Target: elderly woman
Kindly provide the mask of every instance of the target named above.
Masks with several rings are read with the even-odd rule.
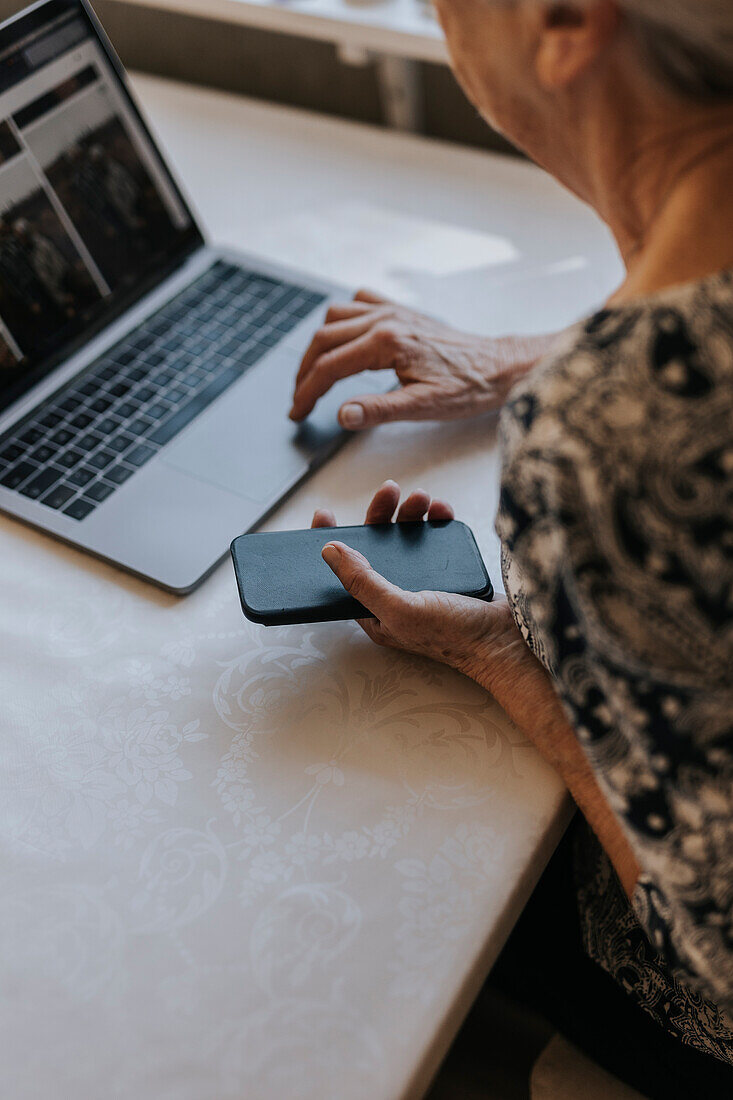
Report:
[[[507,598],[490,604],[438,593],[405,594],[376,574],[359,554],[339,543],[328,544],[323,556],[347,589],[376,615],[360,625],[375,642],[436,658],[480,682],[560,773],[581,811],[584,829],[576,830],[573,873],[556,867],[552,890],[542,887],[543,920],[524,921],[525,984],[564,1031],[631,1084],[652,1096],[733,1096],[733,189],[733,4],[726,0],[437,0],[458,79],[483,115],[598,212],[613,232],[627,269],[623,283],[599,312],[552,341],[491,340],[469,337],[366,294],[331,312],[301,364],[291,416],[301,420],[336,380],[366,369],[395,368],[402,387],[385,396],[368,396],[341,407],[342,426],[355,430],[387,421],[468,417],[502,405],[503,481],[498,521]],[[367,513],[368,522],[451,517],[451,507],[417,491],[399,505],[399,487],[390,481],[378,491]],[[332,526],[334,515],[321,510],[313,522]]]

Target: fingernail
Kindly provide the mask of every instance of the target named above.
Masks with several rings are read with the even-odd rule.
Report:
[[[341,559],[341,554],[340,550],[336,545],[329,543],[324,546],[322,550],[322,556],[331,569],[336,569]]]
[[[340,411],[340,421],[342,426],[349,429],[355,429],[364,425],[365,421],[365,415],[363,407],[358,404],[345,404]]]

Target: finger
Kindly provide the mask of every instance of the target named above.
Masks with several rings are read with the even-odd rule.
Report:
[[[295,387],[296,395],[299,386],[307,375],[319,357],[327,351],[353,340],[368,330],[372,322],[372,318],[364,315],[327,323],[316,332],[302,360],[296,379]]]
[[[337,527],[335,514],[329,509],[317,509],[314,513],[311,528]]]
[[[342,427],[348,430],[360,430],[381,424],[401,420],[427,420],[435,417],[435,391],[424,383],[410,383],[409,385],[382,395],[366,395],[352,399],[340,408],[338,418]]]
[[[373,340],[373,332],[367,331],[362,335],[341,346],[321,354],[298,386],[297,395],[290,414],[293,419],[302,419],[310,413],[317,402],[333,385],[337,381],[369,369],[374,369],[378,361],[377,348]]]
[[[380,620],[386,618],[399,602],[405,600],[406,594],[375,571],[363,555],[339,542],[330,542],[323,548],[322,555],[326,562],[341,582],[347,592]]]
[[[399,502],[400,494],[400,486],[395,482],[389,479],[380,488],[374,496],[367,510],[365,524],[390,523]]]
[[[430,505],[427,516],[428,520],[439,521],[453,520],[455,516],[454,510],[450,504],[441,500],[435,500]]]
[[[352,300],[351,302],[333,304],[328,308],[325,319],[326,324],[359,316],[373,313],[375,303]]]
[[[416,490],[407,497],[400,507],[397,516],[397,522],[414,522],[422,520],[427,512],[430,505],[431,499],[429,494],[422,490]]]
[[[383,304],[389,300],[365,288],[362,288],[358,290],[354,296],[354,301],[358,301],[375,304]]]
[[[357,624],[374,643],[380,646],[388,646],[392,644],[388,633],[378,618],[369,618],[356,620]]]

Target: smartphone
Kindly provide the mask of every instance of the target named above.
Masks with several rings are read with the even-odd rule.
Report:
[[[252,621],[267,626],[336,621],[372,617],[370,612],[348,594],[321,556],[322,549],[329,541],[339,541],[361,552],[375,569],[391,582],[408,591],[432,590],[456,593],[489,601],[493,596],[493,588],[472,531],[463,522],[452,520],[384,524],[245,534],[232,541],[231,552],[244,615]]]

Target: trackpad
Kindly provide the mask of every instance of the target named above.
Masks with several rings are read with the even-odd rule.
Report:
[[[327,410],[327,400],[305,427],[299,428],[287,418],[298,357],[292,351],[277,349],[224,394],[177,439],[173,440],[162,452],[161,459],[167,464],[256,503],[268,503],[291,486],[324,451],[330,450],[343,434],[336,419],[337,404]]]

